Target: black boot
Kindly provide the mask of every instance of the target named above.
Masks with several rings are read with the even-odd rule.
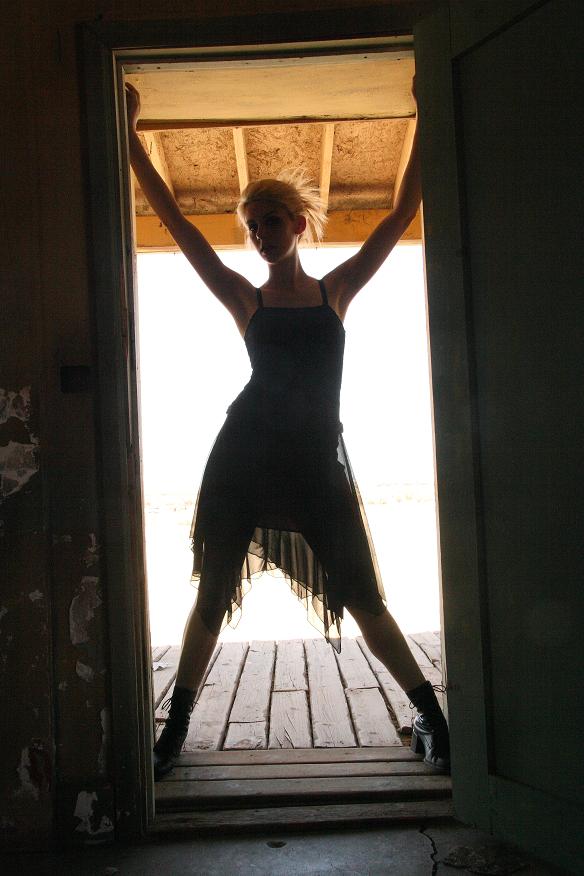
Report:
[[[411,748],[415,753],[424,754],[424,762],[433,767],[439,772],[450,773],[450,756],[448,727],[430,681],[426,681],[406,694],[418,712],[413,724]]]
[[[189,723],[195,700],[195,693],[188,689],[175,686],[170,703],[170,712],[158,741],[154,744],[154,777],[156,782],[170,772],[181,751],[188,732]]]

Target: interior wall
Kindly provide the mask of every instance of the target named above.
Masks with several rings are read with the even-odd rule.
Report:
[[[4,10],[1,40],[5,63],[1,79],[3,116],[10,122],[3,130],[2,230],[5,243],[1,267],[4,326],[0,388],[0,460],[2,464],[3,521],[0,530],[3,578],[0,599],[0,667],[3,770],[0,777],[0,834],[4,843],[44,847],[52,841],[91,841],[113,837],[116,821],[110,761],[109,655],[105,605],[108,596],[101,563],[95,440],[95,401],[90,380],[94,357],[91,292],[88,283],[85,168],[76,48],[76,24],[89,21],[156,20],[259,14],[257,29],[266,13],[330,10],[331,26],[347,7],[385,6],[399,16],[412,3],[381,0],[283,0],[234,0],[225,8],[210,0],[177,0],[169,6],[153,0],[65,0],[57,4],[28,0]]]
[[[154,0],[70,0],[56,4],[30,0],[13,5],[3,18],[2,108],[8,122],[3,133],[2,229],[5,245],[0,269],[4,323],[0,388],[0,459],[2,466],[0,637],[1,730],[3,767],[0,777],[0,829],[3,843],[44,846],[53,841],[92,841],[112,837],[117,818],[109,755],[109,652],[105,610],[106,578],[99,561],[98,473],[96,469],[94,400],[89,372],[94,359],[86,229],[86,196],[75,34],[76,23],[91,20],[163,20],[221,15],[220,7],[207,0],[174,0],[171,12]],[[509,611],[495,658],[501,686],[495,697],[501,739],[514,732],[519,747],[523,732],[521,666],[511,666],[508,642],[519,642],[513,661],[525,660],[521,639],[531,635],[529,653],[539,658],[529,689],[529,701],[556,702],[558,720],[548,745],[562,745],[563,715],[571,709],[581,675],[575,649],[556,637],[558,631],[573,624],[579,609],[579,580],[574,579],[576,539],[568,536],[575,521],[578,445],[569,442],[575,423],[574,371],[579,345],[580,303],[568,297],[548,311],[544,290],[531,299],[524,277],[505,296],[494,298],[493,261],[486,272],[484,306],[476,326],[488,354],[507,338],[517,357],[512,393],[506,372],[484,373],[485,404],[495,405],[501,417],[493,419],[493,408],[482,410],[485,423],[503,422],[518,408],[526,413],[513,447],[518,467],[508,471],[494,453],[500,439],[490,431],[484,463],[492,472],[492,567],[497,575],[498,616]],[[341,0],[275,3],[271,0],[233,0],[229,14],[330,9],[333,22]],[[527,782],[548,766],[545,746],[531,759],[528,745],[517,761],[500,751],[500,766]],[[502,528],[499,495],[509,498],[507,474],[521,473],[520,507],[505,506],[513,530]],[[544,218],[557,188],[553,181],[538,201],[538,178],[523,210]],[[553,252],[563,252],[556,273],[570,289],[573,276],[565,272],[574,250],[556,238]],[[550,416],[543,427],[528,397],[544,371],[547,377],[537,403],[546,406]],[[560,163],[571,114],[553,129]],[[370,5],[406,7],[406,2],[344,0],[343,8]],[[536,613],[528,614],[526,601],[533,583],[541,596]],[[479,176],[475,184],[498,196],[497,178]],[[537,548],[528,566],[518,571],[516,563]],[[557,186],[575,185],[559,174]],[[557,776],[542,779],[551,791]],[[557,537],[543,544],[551,530]],[[560,613],[553,614],[561,593]],[[569,746],[575,761],[579,749]]]

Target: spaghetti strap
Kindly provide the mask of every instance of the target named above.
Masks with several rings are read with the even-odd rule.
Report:
[[[259,287],[255,289],[256,293],[258,308],[263,308],[263,301],[261,291]]]
[[[328,305],[328,298],[326,290],[324,283],[322,279],[319,279],[318,281],[322,296],[323,302],[324,305]]]

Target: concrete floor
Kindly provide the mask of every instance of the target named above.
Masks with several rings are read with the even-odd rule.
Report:
[[[220,839],[206,837],[149,842],[139,845],[93,846],[61,853],[5,855],[0,858],[0,871],[6,876],[138,876],[232,876],[239,873],[248,876],[291,876],[329,874],[360,876],[391,874],[398,876],[443,876],[473,872],[466,869],[454,869],[443,862],[454,847],[462,846],[475,848],[499,846],[492,838],[453,822],[441,822],[427,826],[413,825],[378,827],[371,829],[326,831],[302,835],[278,833],[224,837]],[[564,871],[536,861],[528,855],[512,850],[526,865],[519,870],[523,876],[563,876]],[[487,871],[503,876],[516,870],[502,868]]]

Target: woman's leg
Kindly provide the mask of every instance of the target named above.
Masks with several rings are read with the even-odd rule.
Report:
[[[196,693],[199,688],[218,639],[218,632],[213,632],[207,627],[200,614],[195,603],[188,617],[183,636],[182,647],[176,679],[176,685],[190,690]],[[221,618],[218,618],[218,630],[224,613],[221,610]]]
[[[176,759],[179,755],[187,735],[191,715],[202,680],[217,640],[221,617],[217,623],[217,632],[211,631],[204,622],[195,604],[189,616],[185,629],[178,670],[167,719],[161,734],[154,747],[154,771],[155,781],[163,778],[173,767]]]
[[[237,525],[225,523],[219,536],[212,539],[206,539],[198,595],[184,629],[181,652],[175,685],[197,692],[214,649],[226,611],[240,582],[241,570],[255,527],[246,521],[250,518],[249,508],[242,508]]]
[[[185,627],[181,652],[175,685],[165,726],[154,747],[154,775],[156,780],[163,778],[172,768],[180,753],[188,732],[190,717],[207,667],[217,641],[226,607],[230,602],[233,590],[239,578],[244,556],[250,541],[250,532],[247,526],[245,532],[240,531],[222,534],[221,539],[215,542],[206,541],[201,580],[196,602],[190,613]]]
[[[414,657],[407,644],[405,637],[390,613],[386,610],[379,616],[354,607],[346,606],[355,619],[370,650],[385,666],[403,690],[407,692],[424,683],[425,679]]]

